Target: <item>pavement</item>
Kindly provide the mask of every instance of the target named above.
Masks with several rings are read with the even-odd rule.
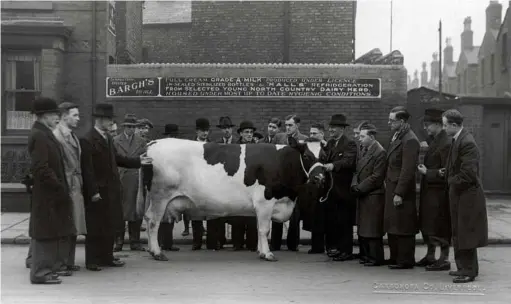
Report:
[[[488,219],[489,233],[489,244],[511,244],[511,198],[487,198]],[[27,244],[31,241],[28,235],[29,213],[12,213],[1,213],[1,244]],[[175,224],[174,233],[174,241],[176,245],[192,245],[192,240],[191,232],[187,237],[181,235],[184,229],[184,224],[182,220],[181,222]],[[309,231],[302,230],[300,234],[301,244],[306,245],[310,244],[311,235]],[[142,243],[147,243],[147,233],[141,232]],[[420,233],[416,235],[418,244],[424,244]],[[227,236],[228,242],[230,239],[230,225],[226,225]],[[284,225],[284,234],[283,238],[285,239],[287,232],[287,222]],[[82,236],[78,236],[78,243],[83,243],[85,238]],[[125,243],[129,243],[127,232]],[[356,230],[354,233],[356,240]]]
[[[1,249],[1,303],[8,304],[50,303],[54,304],[127,303],[175,303],[186,304],[209,303],[227,304],[244,303],[290,303],[297,304],[362,303],[436,303],[446,304],[455,303],[511,303],[511,248],[504,246],[490,246],[478,250],[479,266],[479,275],[474,282],[467,284],[452,284],[452,278],[445,272],[430,272],[418,267],[408,270],[391,270],[386,267],[364,267],[356,261],[334,262],[325,255],[317,254],[313,255],[307,254],[308,247],[301,247],[299,252],[282,251],[276,252],[277,262],[260,261],[256,253],[245,251],[233,251],[229,249],[219,251],[205,250],[192,252],[190,248],[176,252],[166,252],[169,261],[164,262],[152,260],[147,252],[122,252],[117,255],[127,264],[121,268],[106,268],[99,272],[93,272],[83,269],[68,277],[61,277],[63,282],[59,285],[31,285],[29,281],[29,269],[25,268],[24,261],[28,246],[12,245],[3,245]],[[84,245],[78,245],[76,253],[76,265],[84,266]],[[426,251],[425,245],[416,248],[416,261],[424,256]],[[451,268],[455,268],[451,251]]]

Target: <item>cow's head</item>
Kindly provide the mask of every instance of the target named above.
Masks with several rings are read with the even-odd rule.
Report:
[[[289,137],[288,142],[290,147],[296,150],[300,153],[300,164],[301,168],[307,179],[307,183],[322,187],[325,181],[326,171],[323,165],[319,161],[319,152],[320,148],[319,143],[304,143],[298,142],[294,137]]]

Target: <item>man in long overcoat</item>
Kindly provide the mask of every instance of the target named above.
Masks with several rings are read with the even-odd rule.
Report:
[[[245,244],[247,250],[253,251],[257,250],[258,239],[257,220],[255,216],[250,217],[237,216],[231,217],[232,227],[232,239],[234,250],[241,250]],[[252,136],[256,129],[251,121],[242,121],[238,129],[238,133],[240,137],[237,143],[242,144],[256,144]]]
[[[418,222],[416,200],[416,173],[420,149],[420,145],[419,141],[407,122],[410,116],[404,107],[400,106],[392,109],[389,115],[389,119],[388,123],[393,134],[387,153],[386,190],[386,200],[384,214],[384,220],[385,230],[388,234],[388,239],[390,252],[389,269],[409,269],[415,267],[415,236],[418,232]]]
[[[488,246],[488,226],[486,201],[479,175],[480,152],[473,137],[463,126],[463,116],[458,110],[449,110],[443,113],[443,127],[449,136],[453,136],[453,142],[449,154],[444,175],[447,179],[449,198],[453,246],[457,270],[449,273],[455,277],[453,283],[465,283],[474,281],[479,272],[477,253],[477,248]]]
[[[381,266],[384,262],[383,236],[384,234],[383,223],[385,200],[385,194],[384,183],[386,167],[386,151],[375,138],[377,130],[375,126],[367,123],[360,127],[359,140],[361,148],[359,160],[357,161],[356,172],[353,177],[351,188],[357,197],[357,219],[360,251],[365,254],[361,258],[361,263],[367,266]]]
[[[424,157],[424,163],[417,168],[422,176],[420,188],[419,222],[423,238],[428,247],[426,256],[419,261],[416,265],[422,267],[426,266],[426,270],[450,270],[450,264],[448,260],[451,234],[448,193],[445,186],[445,179],[439,175],[439,170],[445,168],[451,144],[451,140],[442,128],[442,115],[443,111],[439,109],[426,109],[424,117],[424,127],[431,140],[427,151]],[[440,246],[440,256],[438,260],[435,259],[435,254],[436,246]]]
[[[282,133],[278,133],[274,135],[271,141],[272,144],[288,145],[288,137],[292,137],[299,141],[305,141],[308,137],[299,131],[301,120],[299,116],[295,114],[290,114],[285,119],[285,125],[286,131]],[[300,208],[297,203],[289,220],[286,244],[289,251],[298,251],[298,247],[300,239]],[[273,222],[272,221],[270,246],[272,251],[279,251],[282,243],[283,227],[283,223]],[[270,123],[267,128],[270,135]],[[272,119],[269,123],[276,121]]]
[[[324,153],[320,160],[325,166],[327,171],[332,172],[333,183],[333,187],[326,200],[324,209],[326,221],[325,230],[325,238],[326,248],[329,256],[333,257],[334,261],[345,261],[354,259],[353,250],[353,228],[356,210],[355,201],[350,189],[350,187],[356,167],[357,146],[354,140],[350,138],[345,134],[346,130],[349,125],[344,114],[337,114],[332,116],[329,125],[329,130],[330,138],[323,147]]]
[[[33,126],[28,141],[28,148],[31,158],[30,172],[33,177],[33,183],[30,220],[29,225],[29,235],[32,239],[32,257],[30,275],[31,284],[57,284],[62,283],[56,274],[69,275],[69,273],[59,273],[60,266],[58,262],[59,244],[63,238],[67,239],[76,234],[76,230],[74,226],[72,212],[72,203],[66,176],[61,146],[52,131],[57,125],[59,118],[59,110],[56,102],[48,98],[41,98],[34,101],[32,112],[38,117]]]
[[[67,180],[69,187],[72,204],[73,221],[76,229],[76,234],[69,238],[62,247],[65,249],[63,257],[64,257],[63,263],[66,270],[76,271],[81,268],[75,264],[76,243],[77,235],[87,235],[84,202],[83,193],[83,184],[81,164],[81,147],[77,136],[73,131],[78,125],[80,119],[78,106],[70,102],[64,102],[59,105],[60,113],[60,122],[53,131],[56,138],[60,143],[62,147],[64,166]]]
[[[142,157],[131,158],[120,155],[114,147],[113,139],[108,133],[114,114],[113,105],[105,103],[97,103],[92,114],[95,119],[95,124],[80,141],[82,149],[82,172],[84,176],[84,198],[86,206],[86,214],[87,234],[85,247],[86,251],[86,268],[92,271],[99,271],[101,266],[122,267],[125,263],[112,256],[116,233],[124,229],[123,211],[120,192],[121,186],[118,168],[120,166],[127,168],[140,168]]]
[[[123,208],[123,220],[128,222],[128,231],[130,242],[130,249],[134,251],[143,251],[140,241],[140,228],[142,224],[142,214],[138,214],[137,209],[137,200],[139,169],[123,168],[119,168],[119,175],[121,183],[121,197]],[[115,150],[124,157],[139,158],[146,150],[146,145],[147,141],[138,134],[135,133],[135,129],[138,125],[135,115],[127,114],[124,119],[122,132],[113,138]],[[116,235],[116,243],[114,251],[121,251],[123,246],[125,232],[124,229]],[[142,132],[141,134],[146,134]]]

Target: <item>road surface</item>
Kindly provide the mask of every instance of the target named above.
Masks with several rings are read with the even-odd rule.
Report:
[[[300,247],[299,253],[284,251],[276,252],[279,262],[261,262],[253,252],[234,252],[229,249],[222,251],[191,251],[189,246],[181,246],[181,252],[166,253],[170,261],[158,262],[151,259],[147,253],[123,251],[119,255],[127,263],[126,267],[105,269],[101,272],[79,271],[72,277],[63,277],[62,285],[30,285],[29,280],[29,270],[23,266],[28,246],[6,245],[1,249],[1,302],[5,304],[16,303],[134,303],[144,304],[161,303],[308,303],[408,303],[511,303],[511,246],[489,247],[480,250],[480,275],[474,283],[463,287],[455,286],[446,272],[427,272],[420,268],[409,270],[390,270],[386,267],[362,267],[357,261],[343,262],[333,262],[323,255],[307,255],[308,247]],[[84,248],[80,244],[77,250],[77,265],[84,265]],[[426,251],[421,245],[415,253],[418,260]]]

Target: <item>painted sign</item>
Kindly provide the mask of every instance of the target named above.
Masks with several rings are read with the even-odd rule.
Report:
[[[160,95],[160,89],[159,78],[155,77],[151,78],[113,78],[107,77],[106,92],[106,97],[155,97]]]

